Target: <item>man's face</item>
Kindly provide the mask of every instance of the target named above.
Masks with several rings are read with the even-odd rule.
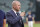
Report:
[[[32,12],[28,12],[29,16],[31,13]]]
[[[15,8],[16,11],[19,11],[21,7],[21,4],[20,3],[16,3]]]

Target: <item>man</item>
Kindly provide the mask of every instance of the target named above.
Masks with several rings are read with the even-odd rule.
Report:
[[[33,15],[31,14],[31,10],[30,13],[29,11],[26,19],[28,24],[28,27],[33,27],[33,23],[34,19]]]
[[[6,16],[8,24],[8,27],[24,27],[23,21],[22,20],[22,16],[26,15],[25,14],[25,12],[23,12],[20,14],[18,13],[20,9],[20,5],[21,5],[19,1],[13,1],[12,4],[12,10],[11,10],[8,12],[7,12]]]
[[[6,27],[6,23],[5,14],[1,9],[0,11],[0,27]]]

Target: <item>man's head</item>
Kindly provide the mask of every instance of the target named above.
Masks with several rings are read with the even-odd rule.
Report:
[[[12,7],[15,11],[19,11],[21,7],[20,8],[21,4],[19,1],[13,1],[12,3]]]
[[[29,11],[28,14],[31,15],[31,11]]]

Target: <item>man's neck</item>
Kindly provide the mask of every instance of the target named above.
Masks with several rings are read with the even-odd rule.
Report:
[[[15,11],[18,12],[18,11],[13,8],[11,9]]]

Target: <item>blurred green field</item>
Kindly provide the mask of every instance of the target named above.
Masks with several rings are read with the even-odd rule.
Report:
[[[33,27],[40,27],[40,24],[34,24]],[[24,24],[24,27],[28,27],[28,25],[26,24]],[[6,24],[6,27],[8,27],[8,24]]]

